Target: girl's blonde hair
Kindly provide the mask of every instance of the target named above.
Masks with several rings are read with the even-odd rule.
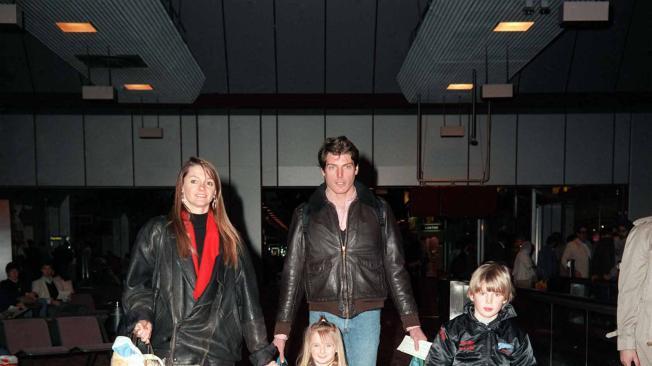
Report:
[[[514,291],[509,270],[506,266],[495,262],[487,262],[476,269],[473,273],[470,282],[468,292],[469,297],[473,294],[480,292],[482,289],[483,285],[486,286],[486,290],[488,291],[502,294],[508,304],[514,298]]]
[[[313,365],[311,357],[310,346],[310,338],[317,332],[323,341],[327,337],[331,337],[336,348],[336,353],[332,366],[347,366],[347,365],[343,342],[341,334],[338,328],[332,323],[326,320],[324,316],[321,316],[319,320],[308,327],[305,332],[303,345],[297,366],[311,366]]]

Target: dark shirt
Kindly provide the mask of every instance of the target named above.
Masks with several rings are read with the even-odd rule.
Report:
[[[193,226],[195,237],[196,246],[198,257],[198,264],[201,263],[203,249],[206,232],[207,213],[205,214],[190,214],[190,219]]]
[[[10,306],[18,304],[18,300],[25,292],[20,282],[16,283],[8,279],[6,279],[0,282],[0,311],[6,310]]]
[[[58,298],[59,292],[55,285],[54,281],[50,281],[52,282],[46,282],[46,285],[48,289],[48,291],[50,295],[50,299],[56,300]]]

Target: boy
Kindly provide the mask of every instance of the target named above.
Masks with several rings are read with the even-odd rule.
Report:
[[[515,320],[516,314],[510,302],[513,297],[513,290],[509,270],[503,265],[493,262],[487,262],[474,271],[471,278],[468,293],[471,302],[466,304],[464,313],[443,325],[434,340],[426,360],[426,366],[434,366],[460,364],[471,365],[535,365],[536,361],[527,334],[518,327]]]

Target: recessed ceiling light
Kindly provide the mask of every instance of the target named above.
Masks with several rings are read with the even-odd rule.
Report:
[[[447,90],[469,90],[473,89],[473,84],[471,83],[456,83],[452,84],[449,84],[447,88]]]
[[[524,32],[530,29],[535,22],[530,21],[525,22],[501,22],[492,30],[495,32]]]
[[[97,29],[89,22],[57,22],[56,25],[65,33],[96,33]]]
[[[153,87],[149,84],[124,84],[124,89],[132,91],[149,91],[153,90]]]

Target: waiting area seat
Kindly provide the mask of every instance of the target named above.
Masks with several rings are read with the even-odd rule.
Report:
[[[19,356],[19,358],[26,357],[35,357],[61,355],[69,353],[70,349],[64,346],[53,346],[48,325],[44,318],[29,318],[25,319],[18,319],[2,320],[4,330],[5,346],[10,353]]]
[[[41,360],[36,359],[48,358],[52,361],[56,358],[64,358],[68,359],[74,356],[87,356],[85,364],[89,366],[95,363],[97,355],[104,353],[110,356],[112,343],[105,342],[106,336],[99,317],[90,316],[63,316],[50,319],[44,318],[31,318],[2,320],[2,343],[9,353],[17,356],[21,363],[27,359],[34,359],[35,364],[42,364]]]

